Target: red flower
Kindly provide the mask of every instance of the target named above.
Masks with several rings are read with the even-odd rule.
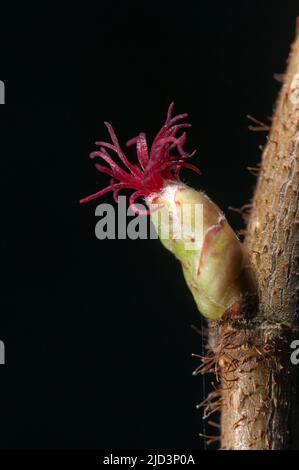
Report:
[[[167,182],[172,181],[179,181],[180,172],[182,168],[188,168],[200,174],[199,169],[185,161],[193,156],[195,152],[189,154],[183,150],[186,139],[186,132],[183,132],[178,138],[177,134],[179,130],[191,127],[188,123],[176,123],[186,118],[189,114],[182,114],[172,117],[174,103],[171,103],[168,110],[166,122],[155,138],[149,153],[145,134],[141,133],[136,137],[131,139],[126,143],[127,147],[136,144],[138,164],[134,164],[130,163],[121,148],[111,124],[104,122],[107,128],[111,138],[112,143],[108,143],[100,141],[96,143],[100,148],[90,154],[90,158],[100,158],[106,162],[109,166],[104,166],[97,163],[95,165],[96,169],[103,173],[107,174],[112,178],[109,185],[105,188],[85,198],[81,199],[80,203],[85,203],[98,198],[110,191],[113,191],[115,200],[118,200],[119,191],[123,189],[133,189],[134,191],[129,200],[131,209],[135,212],[141,214],[146,214],[147,211],[139,211],[134,204],[136,199],[142,196],[146,197],[153,193],[160,192]],[[119,157],[126,169],[121,168],[108,153],[107,149],[113,150]],[[178,151],[176,155],[172,154],[174,150]]]

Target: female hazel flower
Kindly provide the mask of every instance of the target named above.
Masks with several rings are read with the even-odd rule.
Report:
[[[173,103],[170,104],[165,124],[155,138],[149,151],[145,134],[141,133],[127,142],[127,146],[136,145],[138,163],[133,164],[128,160],[119,143],[111,124],[106,123],[112,143],[100,141],[95,143],[100,148],[90,154],[90,158],[103,160],[107,165],[95,163],[96,170],[111,176],[110,184],[96,193],[84,198],[79,202],[86,203],[98,198],[112,191],[117,202],[120,190],[129,189],[134,190],[129,200],[131,209],[137,214],[142,215],[150,214],[152,220],[162,242],[181,262],[185,278],[201,313],[209,319],[218,319],[225,314],[234,316],[239,314],[244,296],[250,289],[245,271],[245,255],[242,245],[221,211],[206,195],[187,186],[180,181],[180,173],[183,168],[188,168],[200,174],[199,170],[188,161],[195,153],[187,153],[184,149],[186,138],[185,129],[190,128],[190,124],[182,122],[188,115],[182,114],[172,117]],[[202,222],[199,234],[194,214],[198,205],[202,206]],[[139,210],[134,203],[140,197],[144,198],[148,207],[147,211]],[[108,150],[115,152],[121,162],[121,166],[109,155]],[[184,209],[188,205],[190,216],[184,216]],[[169,235],[164,237],[165,231]]]

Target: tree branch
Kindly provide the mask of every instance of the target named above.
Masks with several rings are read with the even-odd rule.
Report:
[[[279,98],[268,143],[263,154],[261,170],[253,200],[253,205],[247,232],[246,242],[251,264],[254,270],[259,292],[259,316],[261,320],[281,323],[292,325],[297,314],[299,278],[298,265],[299,251],[299,116],[299,31],[293,45],[288,67]]]
[[[221,371],[222,447],[226,449],[285,449],[291,445],[292,437],[290,422],[294,400],[293,388],[297,371],[290,361],[290,343],[295,334],[298,309],[299,279],[299,88],[299,31],[297,27],[297,36],[292,48],[277,105],[268,142],[263,154],[260,172],[252,203],[252,208],[245,241],[249,264],[256,280],[258,300],[253,315],[248,316],[248,309],[244,308],[243,317],[233,320],[228,316],[219,323],[210,322],[210,343],[217,364]]]

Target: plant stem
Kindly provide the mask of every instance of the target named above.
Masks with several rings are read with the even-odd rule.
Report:
[[[291,445],[292,437],[290,418],[294,404],[293,386],[296,380],[297,368],[290,363],[290,343],[296,332],[296,322],[298,310],[299,277],[299,86],[299,28],[293,44],[281,91],[279,96],[267,145],[263,153],[259,176],[252,203],[252,208],[246,234],[245,245],[248,255],[248,259],[257,283],[258,301],[253,317],[233,320],[227,318],[219,323],[210,323],[210,340],[221,373],[222,383],[221,409],[222,413],[222,448],[238,450],[255,449],[285,449]]]

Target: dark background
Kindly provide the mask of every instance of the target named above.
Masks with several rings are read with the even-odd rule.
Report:
[[[1,247],[1,292],[0,338],[6,344],[6,365],[0,367],[0,448],[199,448],[204,445],[198,435],[202,431],[201,416],[194,406],[203,399],[202,378],[190,375],[197,363],[190,353],[201,353],[201,340],[189,325],[200,325],[200,318],[190,294],[184,284],[180,266],[156,240],[96,240],[94,233],[96,204],[79,206],[79,198],[97,190],[106,183],[105,177],[97,174],[87,157],[97,139],[107,138],[103,120],[112,121],[122,143],[144,129],[151,139],[164,120],[169,102],[174,99],[176,112],[189,112],[193,127],[189,133],[188,149],[199,148],[195,162],[204,171],[201,177],[185,172],[183,180],[205,191],[222,207],[235,229],[243,227],[240,216],[228,210],[228,206],[239,207],[250,200],[255,179],[246,169],[259,161],[266,135],[248,132],[247,113],[265,121],[270,116],[280,86],[273,78],[273,73],[283,73],[299,10],[298,1],[251,1],[244,2],[196,1],[174,2],[86,2],[69,6],[11,1],[8,7],[1,4],[0,29],[0,78],[6,84],[6,104],[0,107]]]

